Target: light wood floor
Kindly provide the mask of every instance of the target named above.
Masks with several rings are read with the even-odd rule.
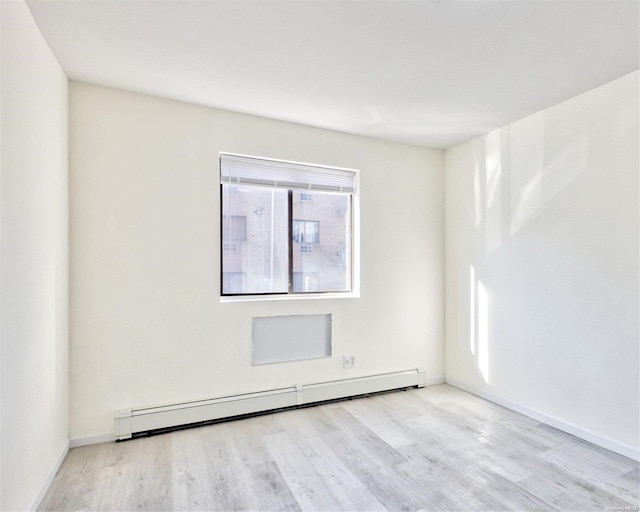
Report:
[[[464,511],[547,510],[577,511],[640,510],[638,495],[640,474],[637,462],[595,446],[452,387],[443,385],[392,393],[187,430],[119,443],[108,443],[71,449],[39,510],[305,510],[309,511],[446,510]]]

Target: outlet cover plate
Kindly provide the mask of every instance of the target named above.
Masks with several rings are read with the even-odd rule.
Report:
[[[344,355],[343,358],[343,368],[345,369],[352,368],[356,366],[356,359],[355,355]]]

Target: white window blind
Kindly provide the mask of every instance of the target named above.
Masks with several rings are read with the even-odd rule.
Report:
[[[220,157],[221,177],[221,184],[235,184],[239,183],[291,189],[302,189],[354,193],[356,181],[355,172],[350,170],[258,158],[222,153]]]

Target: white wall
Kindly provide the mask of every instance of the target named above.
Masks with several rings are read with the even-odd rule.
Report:
[[[535,412],[584,436],[634,457],[638,454],[639,354],[639,243],[638,76],[637,72],[452,149],[446,151],[446,370],[447,380]]]
[[[427,378],[443,377],[443,152],[436,151],[238,114],[74,82],[70,85],[71,189],[71,439],[113,433],[113,414],[119,408],[196,399],[415,367],[426,367]],[[361,184],[361,299],[290,300],[241,303],[219,303],[219,203],[218,152],[224,151],[359,169]],[[333,358],[259,366],[251,366],[251,328],[253,316],[333,313]],[[356,354],[357,368],[342,370],[342,354]]]
[[[23,510],[37,505],[68,446],[68,326],[67,147],[68,85],[66,77],[41,36],[26,5],[21,1],[1,1],[0,5],[1,25],[1,213],[1,375],[0,510]]]

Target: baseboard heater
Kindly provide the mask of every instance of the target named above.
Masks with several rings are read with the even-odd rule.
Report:
[[[164,430],[271,411],[301,407],[316,403],[386,391],[415,387],[425,387],[425,372],[422,368],[411,370],[287,387],[278,389],[161,406],[132,408],[117,411],[115,419],[115,432],[116,440],[123,440]]]

